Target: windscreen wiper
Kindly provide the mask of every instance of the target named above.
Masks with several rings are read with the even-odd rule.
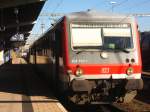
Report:
[[[87,50],[83,50],[81,51],[77,51],[74,53],[79,54],[86,51]]]
[[[130,53],[130,50],[119,48],[117,49],[115,49],[126,53]]]

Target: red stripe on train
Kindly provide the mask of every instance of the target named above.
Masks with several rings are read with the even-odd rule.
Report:
[[[129,66],[130,65],[92,65],[82,64],[78,65],[74,64],[71,64],[68,66],[67,67],[68,70],[72,70],[74,74],[75,72],[77,67],[80,67],[83,71],[84,74],[125,74]],[[133,66],[134,72],[135,73],[141,73],[141,70],[142,72],[141,66],[137,65],[131,65],[132,68]]]

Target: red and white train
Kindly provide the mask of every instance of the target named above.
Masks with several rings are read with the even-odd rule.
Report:
[[[142,68],[141,59],[140,49],[139,34],[136,22],[134,18],[130,16],[115,14],[105,13],[93,11],[86,11],[84,12],[77,12],[66,15],[63,17],[55,24],[32,45],[30,49],[30,62],[34,64],[38,67],[38,70],[43,71],[42,75],[46,77],[54,86],[58,90],[65,94],[73,103],[80,104],[91,103],[91,104],[103,102],[115,102],[113,101],[130,102],[134,98],[138,90],[143,89],[143,82],[141,78],[141,66]]]

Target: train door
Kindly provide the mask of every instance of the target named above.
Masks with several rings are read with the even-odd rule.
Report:
[[[61,40],[62,36],[61,38],[61,31],[58,29],[56,29],[55,32],[55,46],[54,50],[55,54],[54,52],[55,56],[55,68],[54,66],[55,70],[55,82],[56,80],[55,84],[56,84],[58,88],[60,83],[59,77],[60,71],[61,68],[60,67],[60,57],[62,57],[62,52],[61,51],[62,47],[61,49],[62,43],[61,45],[62,41],[61,43],[62,38]]]

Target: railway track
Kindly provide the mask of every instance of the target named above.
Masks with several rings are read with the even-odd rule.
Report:
[[[130,103],[126,104],[117,103],[109,104],[105,104],[89,105],[83,105],[79,106],[72,104],[71,103],[67,104],[63,102],[62,101],[63,106],[67,109],[68,112],[150,112],[150,105],[146,103],[144,103],[138,100],[134,100]]]
[[[91,105],[79,106],[75,106],[68,109],[68,112],[125,112],[116,107],[112,105],[108,104],[103,104],[105,105]]]
[[[68,112],[123,112],[123,111],[119,109],[121,108],[118,108],[115,106],[107,103],[103,104],[91,104],[93,105],[89,104],[81,105],[76,105],[73,103],[67,100],[63,100],[65,99],[58,97],[60,98],[57,97],[61,103],[66,109]]]
[[[125,104],[114,103],[113,106],[116,106],[114,107],[118,108],[124,112],[150,112],[150,105],[146,103],[144,103],[140,101],[135,99],[135,101],[134,99],[131,103]]]
[[[139,91],[137,96],[135,100],[132,100],[134,101],[128,104],[115,103],[111,104],[97,105],[90,105],[80,106],[70,105],[68,108],[68,105],[65,105],[66,109],[67,107],[68,112],[150,112],[150,107],[149,94],[148,96],[149,92],[149,85],[150,85],[149,83],[150,73],[148,74],[146,74],[142,75],[142,76],[144,80],[144,87],[142,91]],[[63,102],[62,104],[64,104]],[[143,103],[144,102],[146,103]]]
[[[139,99],[137,98],[130,103],[126,104],[117,103],[109,104],[103,104],[89,105],[81,106],[77,106],[69,102],[70,103],[67,103],[63,101],[61,101],[62,105],[66,108],[68,112],[150,112],[150,104],[146,102],[147,103],[142,103],[146,101],[144,100],[147,99],[147,95],[143,94],[143,90],[142,92],[139,92]],[[142,76],[144,80],[144,83],[146,84],[146,88],[148,84],[147,84],[150,77],[150,73],[145,72],[144,71]],[[148,89],[147,87],[146,91]],[[145,89],[144,90],[145,92]]]

